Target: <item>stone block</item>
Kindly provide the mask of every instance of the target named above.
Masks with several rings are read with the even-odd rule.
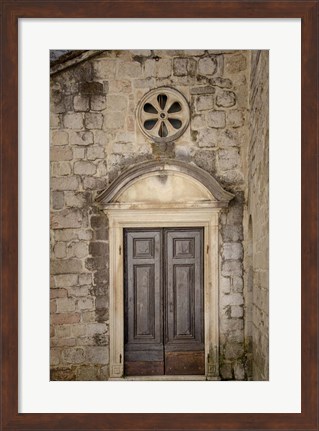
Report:
[[[81,227],[82,223],[82,216],[81,212],[77,209],[64,209],[60,211],[56,212],[54,212],[51,216],[51,226],[53,229],[74,228]]]
[[[237,130],[231,129],[226,129],[225,131],[221,131],[220,138],[220,147],[225,148],[239,146],[240,144],[241,138]]]
[[[205,114],[201,114],[199,115],[195,115],[191,117],[191,129],[194,130],[198,130],[203,128],[207,126],[206,116]]]
[[[222,380],[232,380],[233,378],[232,372],[232,368],[230,363],[223,363],[220,367],[220,372]]]
[[[217,94],[216,99],[216,105],[219,107],[223,107],[228,108],[234,106],[236,103],[236,96],[234,92],[230,91],[222,91],[221,93]]]
[[[243,278],[238,276],[234,276],[233,278],[232,276],[232,290],[235,292],[242,292],[243,290]]]
[[[243,240],[243,230],[242,226],[238,225],[226,225],[222,227],[222,236],[224,241],[227,242],[234,242]]]
[[[98,60],[93,62],[93,74],[96,78],[97,79],[106,79],[106,80],[115,78],[116,71],[117,61],[112,59],[108,59],[104,60]]]
[[[71,145],[82,146],[87,146],[93,144],[94,140],[93,133],[94,132],[88,131],[84,132],[75,132],[70,134],[70,143]]]
[[[245,370],[243,364],[237,363],[234,366],[234,374],[235,380],[245,380]]]
[[[83,127],[83,117],[82,113],[66,113],[63,118],[63,123],[65,128],[70,129],[82,129]]]
[[[65,131],[55,131],[51,132],[51,145],[56,146],[64,146],[68,145],[69,141],[69,136],[67,132]]]
[[[65,201],[65,205],[68,207],[76,207],[80,208],[85,206],[89,199],[89,198],[86,193],[73,191],[66,191],[64,194]]]
[[[196,62],[194,59],[184,58],[175,58],[173,61],[173,72],[175,76],[194,76],[195,72],[196,72]]]
[[[226,119],[225,112],[223,111],[212,111],[207,114],[207,123],[209,127],[216,128],[224,128],[226,125]]]
[[[103,84],[99,82],[89,81],[87,82],[81,82],[79,86],[79,90],[82,95],[93,95],[91,96],[99,95],[103,94],[105,91]]]
[[[87,297],[89,294],[89,287],[91,286],[77,286],[73,287],[68,287],[67,291],[69,297]]]
[[[100,372],[99,379],[104,381],[109,379],[109,366],[107,365],[108,366],[104,366],[100,367]]]
[[[222,255],[225,260],[238,260],[243,258],[243,249],[242,244],[237,242],[238,243],[224,243],[223,246],[222,251]]]
[[[197,141],[199,147],[214,147],[218,146],[219,140],[218,141],[219,136],[216,129],[211,129],[207,128],[199,130]]]
[[[217,61],[215,57],[207,57],[200,59],[198,62],[198,73],[201,75],[209,76],[215,74],[217,69]]]
[[[175,58],[173,61],[173,71],[174,75],[179,76],[183,76],[187,75],[187,67],[188,59],[186,58]]]
[[[92,95],[90,100],[90,104],[91,110],[96,111],[104,110],[106,107],[106,96],[104,95]]]
[[[142,57],[147,57],[151,56],[152,53],[151,50],[148,50],[144,49],[142,50],[133,50],[129,51],[131,52],[133,56]]]
[[[127,99],[125,96],[119,95],[108,95],[106,101],[106,108],[110,111],[124,111],[127,109],[128,103]]]
[[[76,344],[76,340],[73,338],[52,338],[51,341],[51,346],[54,347],[62,347],[66,348],[75,346]]]
[[[51,162],[56,161],[68,161],[72,160],[73,157],[72,148],[68,147],[58,146],[52,146],[50,150],[50,158]]]
[[[110,94],[114,93],[118,94],[125,93],[131,93],[132,89],[132,85],[130,80],[111,80],[109,83],[109,92]],[[134,80],[134,85],[136,85],[136,82],[139,80]]]
[[[231,281],[230,277],[220,277],[220,286],[221,292],[225,294],[229,294],[231,290]]]
[[[229,209],[227,216],[227,223],[230,225],[235,225],[242,224],[243,210],[243,206],[239,202],[233,201],[230,206]],[[237,198],[238,197],[234,198],[237,199]]]
[[[107,332],[107,327],[106,323],[98,323],[94,322],[96,323],[87,323],[89,324],[85,325],[86,329],[86,332],[87,336],[93,336],[103,334]]]
[[[205,51],[203,50],[197,50],[187,49],[185,52],[186,55],[191,56],[200,56],[204,55]]]
[[[75,369],[73,368],[68,368],[62,367],[64,368],[51,369],[50,372],[50,380],[53,381],[72,381],[76,379]]]
[[[225,355],[226,359],[236,359],[244,354],[244,347],[242,343],[230,342],[228,342],[225,347]]]
[[[75,174],[84,175],[93,175],[95,174],[97,169],[95,165],[93,163],[86,161],[78,161],[74,163],[74,172]]]
[[[72,348],[64,349],[62,353],[63,360],[65,363],[76,364],[83,363],[85,359],[85,354],[83,348],[76,347]]]
[[[119,64],[117,76],[121,79],[140,78],[142,75],[142,67],[140,63],[138,62],[122,62]]]
[[[233,334],[236,331],[242,334],[243,326],[243,319],[233,318],[227,319],[221,318],[220,323],[220,329],[221,333],[224,332],[228,332],[232,331]],[[221,311],[222,313],[225,311]]]
[[[215,77],[215,78],[210,79],[210,81],[209,81],[211,85],[220,87],[221,88],[228,88],[228,89],[232,87],[232,81],[229,79],[227,79],[219,77]]]
[[[53,177],[66,176],[70,175],[71,173],[71,168],[70,163],[66,162],[52,162],[51,167],[51,174]]]
[[[87,365],[77,368],[76,380],[79,381],[94,381],[98,380],[98,368],[94,366],[90,366]]]
[[[105,257],[104,256],[102,257],[97,257],[87,258],[85,261],[85,266],[89,271],[93,271],[103,269],[105,269],[107,264]]]
[[[93,235],[92,231],[91,229],[83,230],[84,229],[80,230],[78,234],[78,238],[81,240],[86,240],[88,241],[92,239]]]
[[[213,96],[211,95],[198,95],[196,99],[196,109],[198,112],[206,110],[209,110],[213,108]]]
[[[245,120],[244,112],[239,110],[229,110],[227,113],[227,126],[235,128],[244,126]]]
[[[242,262],[237,260],[226,260],[228,261],[224,261],[222,265],[222,275],[225,276],[234,276],[239,275],[237,276],[242,276]]]
[[[88,346],[86,349],[86,361],[90,363],[91,364],[108,364],[109,362],[109,358],[108,349],[103,346],[104,347],[98,346]]]
[[[73,158],[74,160],[83,159],[85,158],[85,151],[84,147],[75,147],[73,150]]]
[[[72,298],[58,298],[57,300],[56,298],[57,308],[57,312],[60,313],[65,313],[75,311],[75,300]]]
[[[50,128],[52,129],[56,129],[61,127],[61,122],[60,115],[58,114],[50,113]]]
[[[157,77],[160,78],[165,78],[170,76],[172,72],[172,63],[171,59],[158,59],[160,60],[156,61],[155,68],[155,72]]]
[[[51,366],[55,366],[59,364],[60,362],[60,349],[50,349],[50,364]]]
[[[71,274],[79,272],[82,272],[82,263],[80,260],[76,259],[67,259],[65,260],[51,260],[51,274],[55,275],[58,274]]]
[[[109,112],[105,114],[104,123],[104,128],[107,129],[120,129],[124,127],[125,123],[125,118],[126,118],[124,114],[120,112]]]
[[[66,256],[66,243],[62,242],[59,242],[55,244],[54,249],[54,254],[56,258],[65,258]]]
[[[218,161],[219,169],[223,171],[231,170],[237,168],[239,168],[241,162],[239,152],[237,148],[227,148],[229,149],[224,149],[219,151],[218,154]]]
[[[242,54],[237,54],[233,55],[226,55],[224,61],[225,61],[224,66],[225,64],[225,72],[230,74],[234,74],[245,70],[247,66],[247,62],[246,57]]]
[[[58,325],[71,324],[79,323],[81,315],[78,313],[62,313],[58,314],[52,314],[50,317],[50,323],[54,325]]]
[[[231,317],[234,318],[239,318],[243,317],[243,308],[242,306],[234,305],[235,306],[231,306]]]
[[[96,309],[106,309],[108,306],[108,297],[106,295],[96,296]]]
[[[221,305],[224,307],[231,305],[243,305],[243,298],[242,294],[238,293],[231,293],[226,295],[226,294],[221,296],[220,301]]]
[[[89,112],[85,114],[85,120],[84,118],[85,127],[88,129],[101,129],[103,124],[103,114],[99,113],[91,112]]]
[[[197,86],[199,87],[194,87],[190,89],[190,94],[193,95],[200,95],[211,94],[215,94],[216,89],[212,86]]]
[[[62,288],[53,288],[55,289],[50,289],[50,298],[52,299],[59,298],[63,298],[67,296],[67,290]]]
[[[195,152],[193,158],[194,156],[194,161],[196,164],[198,166],[210,173],[213,174],[215,171],[215,151],[202,149],[200,150]]]
[[[77,95],[75,96],[74,97],[73,103],[74,105],[74,110],[78,112],[88,111],[89,109],[89,97],[87,96],[81,95]]]
[[[77,309],[82,311],[83,310],[93,310],[94,308],[94,299],[91,297],[85,297],[87,298],[82,298],[77,300]]]
[[[81,231],[78,229],[56,229],[54,232],[54,236],[56,241],[68,241],[74,239],[78,239],[78,233]]]
[[[106,187],[107,183],[106,179],[97,178],[91,177],[84,177],[82,181],[83,181],[83,188],[86,190],[93,190],[95,191],[100,190]]]
[[[83,258],[87,256],[88,254],[88,243],[85,241],[80,241],[76,242],[72,242],[68,247],[68,257],[72,257]]]
[[[105,256],[108,252],[108,243],[102,242],[91,242],[89,246],[89,251],[92,256]]]
[[[51,204],[53,209],[58,210],[63,208],[64,204],[64,193],[61,191],[53,191],[51,194]]]
[[[94,229],[98,229],[103,227],[107,227],[108,225],[107,217],[104,215],[93,215],[90,220],[91,224],[91,227]]]
[[[87,149],[87,159],[89,160],[104,159],[105,157],[105,151],[103,147],[97,146],[93,146]]]
[[[80,274],[79,277],[78,284],[82,286],[83,285],[90,285],[92,282],[92,275],[90,274],[82,273],[84,274]]]
[[[76,274],[64,274],[62,275],[56,275],[55,278],[56,287],[61,288],[67,287],[70,286],[76,286],[78,282],[78,275]]]
[[[50,314],[56,313],[57,309],[56,302],[55,300],[51,300],[50,303]]]
[[[71,325],[63,326],[64,325],[60,325],[55,327],[55,334],[57,338],[67,338],[71,337]]]

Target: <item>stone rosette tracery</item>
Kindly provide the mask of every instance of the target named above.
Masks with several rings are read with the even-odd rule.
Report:
[[[168,87],[163,87],[152,90],[143,96],[139,104],[137,110],[137,120],[142,133],[156,143],[166,143],[174,141],[184,133],[189,123],[190,113],[188,104],[184,96],[178,91]]]

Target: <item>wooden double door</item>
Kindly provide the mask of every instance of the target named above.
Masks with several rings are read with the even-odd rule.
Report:
[[[124,234],[125,254],[125,278],[124,282],[125,316],[124,372],[125,376],[180,375],[198,375],[205,374],[204,340],[204,316],[203,271],[203,228],[176,229],[168,228],[157,229],[126,229]]]

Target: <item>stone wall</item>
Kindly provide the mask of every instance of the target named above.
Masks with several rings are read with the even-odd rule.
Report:
[[[269,133],[268,119],[269,115],[268,74],[268,51],[251,51],[250,92],[249,100],[250,108],[249,123],[250,137],[247,149],[246,162],[244,166],[245,176],[247,180],[246,197],[247,206],[244,217],[245,255],[244,263],[245,267],[245,337],[247,350],[252,352],[248,356],[248,368],[253,380],[268,380],[269,376],[268,369],[268,337],[269,326],[268,322],[269,310],[269,280],[268,273],[269,269],[268,246],[269,241],[268,237],[269,233]]]
[[[104,380],[108,378],[108,293],[108,236],[107,219],[93,203],[96,192],[106,187],[126,168],[145,159],[171,158],[194,163],[214,176],[225,189],[235,194],[229,208],[220,215],[220,370],[222,379],[246,379],[249,374],[244,334],[243,255],[243,221],[247,182],[244,177],[244,156],[247,152],[249,116],[249,85],[250,53],[246,51],[190,51],[102,51],[96,56],[52,75],[51,82],[51,380]],[[145,93],[160,86],[169,86],[181,92],[188,100],[191,110],[190,125],[184,134],[172,144],[154,144],[143,135],[136,123],[135,113],[138,102]]]

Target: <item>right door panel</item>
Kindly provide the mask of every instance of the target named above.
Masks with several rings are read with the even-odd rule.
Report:
[[[165,375],[196,375],[205,373],[204,343],[203,288],[203,229],[186,230],[176,229],[166,229],[164,233],[165,267],[165,282],[166,286],[165,293],[165,342],[164,346],[165,354]]]

